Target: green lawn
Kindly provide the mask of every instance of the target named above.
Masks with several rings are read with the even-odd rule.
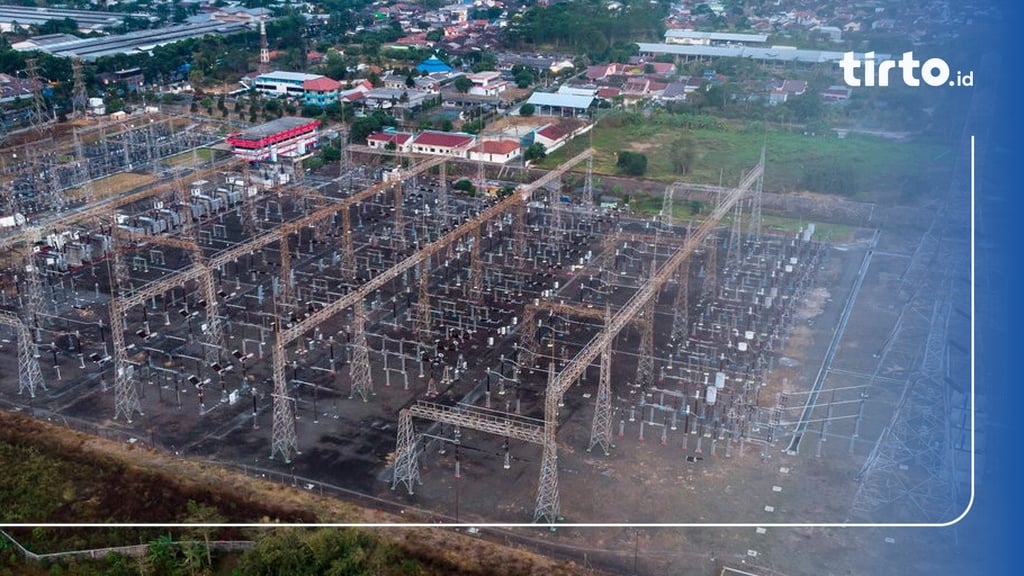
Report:
[[[208,164],[214,156],[215,152],[207,148],[200,148],[196,150],[194,156],[192,151],[184,152],[164,159],[163,162],[169,165],[176,166],[182,165],[189,166],[198,167],[204,164]],[[195,160],[199,163],[199,166],[194,165]]]
[[[592,139],[584,136],[577,142],[552,154],[542,166],[553,167],[590,143],[596,150],[594,169],[599,174],[615,174],[616,153],[623,150],[642,152],[648,157],[648,168],[644,177],[657,180],[731,185],[737,183],[745,172],[757,163],[763,142],[767,145],[765,176],[765,190],[771,192],[805,191],[836,194],[855,200],[873,202],[885,205],[914,203],[933,186],[942,182],[950,167],[950,150],[940,145],[924,142],[896,142],[872,137],[850,135],[843,139],[833,136],[809,136],[778,131],[748,131],[736,128],[690,130],[695,142],[696,156],[691,170],[684,176],[673,173],[670,153],[672,144],[686,129],[669,125],[664,116],[656,116],[648,122],[613,127],[599,126],[594,129]]]
[[[762,218],[762,231],[776,233],[786,232],[795,233],[803,229],[809,222],[801,220],[764,214]],[[829,240],[839,242],[849,240],[855,228],[847,225],[830,223],[815,222],[815,230],[814,237],[819,240]],[[660,215],[662,207],[663,197],[644,196],[631,199],[630,206],[635,214],[649,216]],[[681,223],[689,219],[699,221],[708,214],[708,206],[702,206],[700,211],[695,214],[692,210],[693,206],[689,203],[684,201],[673,206],[673,219],[675,223]],[[722,226],[728,226],[733,222],[731,213],[723,217]]]

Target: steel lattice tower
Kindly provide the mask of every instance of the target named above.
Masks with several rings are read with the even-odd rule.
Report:
[[[437,212],[443,227],[446,225],[449,211],[448,202],[448,188],[446,163],[439,164],[439,186],[436,197],[436,204]]]
[[[594,197],[593,178],[593,156],[587,158],[587,166],[584,184],[583,193],[585,200],[585,205],[591,208],[598,206],[599,202],[595,201]]]
[[[258,70],[259,74],[267,74],[270,70],[270,63],[269,50],[266,29],[264,17],[260,16],[260,60]]]
[[[764,178],[763,172],[755,183],[751,196],[750,221],[748,224],[748,234],[753,242],[756,243],[760,241],[761,235],[762,216],[761,212]],[[760,164],[764,167],[766,150],[763,145],[761,152],[760,159]]]
[[[606,456],[610,454],[610,448],[614,447],[612,443],[611,402],[611,346],[610,344],[601,351],[599,382],[590,442],[587,452],[591,452],[595,445],[600,445]],[[605,323],[607,325],[611,315],[610,310],[606,306]]]
[[[14,329],[18,343],[19,375],[19,386],[18,395],[22,394],[27,390],[31,398],[35,398],[37,388],[46,389],[35,353],[35,346],[28,326],[14,314],[7,311],[0,310],[0,324],[6,325]]]
[[[73,116],[77,117],[84,116],[87,111],[88,99],[82,71],[83,60],[79,57],[73,57],[72,62],[73,90],[72,100],[73,112]]]
[[[663,197],[663,201],[661,211],[661,222],[664,229],[671,230],[673,224],[674,216],[673,212],[674,208],[674,203],[675,183],[666,187]]]
[[[483,295],[483,263],[480,255],[481,237],[479,227],[472,229],[471,236],[470,266],[469,291],[468,299],[474,302],[479,302]]]
[[[536,347],[535,334],[537,325],[535,308],[527,308],[523,313],[523,318],[520,324],[519,331],[518,353],[516,362],[521,368],[529,369],[533,367],[536,359]]]
[[[715,298],[717,291],[717,261],[718,241],[713,232],[707,235],[704,245],[706,253],[704,264],[704,276],[701,291],[701,299],[707,302]]]
[[[289,397],[285,377],[285,371],[284,350],[280,340],[280,335],[275,333],[275,348],[272,358],[274,389],[272,396],[273,402],[273,417],[271,459],[280,454],[285,463],[290,463],[294,456],[298,455],[294,408],[294,399]]]
[[[556,436],[557,432],[557,414],[560,397],[554,385],[555,379],[555,362],[551,361],[549,365],[549,372],[548,385],[545,396],[545,407],[544,440],[539,485],[534,518],[534,522],[545,520],[553,525],[559,518],[560,504],[558,480]]]
[[[353,232],[351,220],[351,210],[347,207],[341,210],[342,220],[342,253],[341,257],[342,271],[342,276],[350,279],[354,279],[356,275],[355,252],[353,241]]]
[[[393,205],[394,205],[393,222],[392,226],[393,230],[392,237],[396,244],[396,248],[401,250],[405,248],[405,229],[403,199],[403,184],[400,183],[392,188],[394,196]]]
[[[409,495],[414,494],[414,485],[420,484],[420,478],[418,462],[419,451],[411,414],[408,409],[402,409],[399,414],[395,464],[394,465],[394,474],[391,489],[395,490],[400,483],[405,485]]]
[[[296,305],[291,260],[291,249],[290,234],[284,234],[280,241],[280,265],[279,288],[278,299],[282,306],[287,310],[292,308]]]
[[[240,192],[243,204],[240,212],[242,216],[243,232],[250,237],[254,237],[259,230],[256,207],[257,201],[257,194],[250,195],[249,192],[250,181],[249,162],[243,162],[242,167],[242,180]]]
[[[727,274],[733,275],[737,273],[743,260],[742,239],[742,201],[736,203],[734,210],[732,226],[731,226],[726,255],[726,264]]]
[[[357,393],[365,403],[369,397],[374,394],[371,375],[365,324],[366,320],[365,302],[361,300],[353,306],[353,323],[352,360],[350,367],[351,388],[349,398],[354,398]]]
[[[687,258],[685,262],[680,266],[677,272],[678,285],[673,305],[673,321],[671,335],[671,341],[677,346],[685,341],[689,333],[688,300],[690,265],[690,258]]]
[[[28,246],[25,267],[25,278],[26,282],[24,308],[24,315],[27,319],[28,324],[36,328],[39,328],[39,314],[45,311],[44,287],[40,269],[36,262],[32,246]],[[39,228],[31,228],[28,233],[33,245],[41,239]]]
[[[643,394],[653,384],[654,364],[654,313],[657,294],[645,304],[637,321],[641,339],[638,354],[638,360],[635,384]],[[653,260],[650,265],[652,279],[655,274],[655,264]]]
[[[32,58],[26,60],[28,78],[31,85],[32,95],[32,123],[33,127],[36,131],[41,133],[48,129],[46,106],[45,100],[42,91],[42,82],[39,77],[38,73],[37,60]]]
[[[418,298],[416,306],[416,317],[415,328],[418,339],[424,343],[428,343],[431,339],[433,335],[432,330],[432,317],[430,304],[429,285],[430,272],[429,267],[429,259],[425,259],[421,263],[418,269],[419,273],[418,286]]]
[[[514,208],[513,223],[513,256],[518,260],[521,265],[525,262],[527,247],[526,223],[527,217],[527,207],[523,204],[519,204]]]
[[[125,296],[128,291],[129,279],[128,272],[119,247],[115,246],[111,253],[111,271],[117,286],[117,295],[112,294],[109,306],[113,355],[115,408],[114,419],[122,417],[130,424],[135,413],[142,414],[138,393],[134,383],[134,367],[128,362],[128,353],[122,324],[125,320],[125,312],[121,306],[119,298]]]

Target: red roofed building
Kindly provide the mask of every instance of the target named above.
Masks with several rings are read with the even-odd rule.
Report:
[[[225,139],[237,157],[253,162],[269,160],[275,162],[282,156],[288,157],[301,156],[317,146],[318,138],[318,129],[321,123],[319,120],[286,116],[261,125],[250,128],[243,132],[230,135]]]
[[[413,133],[389,131],[385,132],[371,134],[367,139],[367,145],[372,148],[381,149],[388,149],[390,144],[394,144],[393,149],[400,152],[409,152],[413,138]]]
[[[521,147],[518,141],[506,139],[500,140],[492,140],[484,141],[470,149],[469,154],[469,160],[496,163],[506,163],[520,156]]]
[[[426,131],[416,136],[412,143],[412,151],[416,153],[449,156],[466,157],[466,152],[475,143],[475,137],[469,134]]]
[[[304,103],[319,106],[325,106],[337,102],[339,97],[340,83],[328,77],[318,77],[320,78],[306,80],[301,84],[304,92]]]

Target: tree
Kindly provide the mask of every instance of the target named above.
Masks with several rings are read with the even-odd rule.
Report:
[[[466,179],[461,179],[454,184],[453,187],[455,190],[459,190],[464,192],[471,197],[475,196],[476,191],[475,187],[470,180]]]
[[[536,160],[543,160],[546,156],[546,148],[543,143],[535,142],[528,147],[524,155],[524,159],[527,161]]]
[[[528,117],[533,115],[535,111],[535,106],[528,102],[521,105],[519,111],[519,115]]]
[[[479,134],[483,129],[485,125],[484,120],[473,120],[463,124],[462,131],[472,134]]]
[[[798,122],[807,123],[813,122],[820,119],[824,113],[824,109],[818,94],[808,91],[803,94],[790,97],[783,105],[791,111]]]
[[[685,175],[691,168],[696,157],[696,143],[692,136],[687,132],[672,142],[670,150],[670,155],[673,171],[678,174]]]
[[[472,80],[465,76],[460,76],[455,79],[454,84],[455,88],[461,93],[466,93],[472,88],[473,84]]]
[[[619,153],[616,167],[625,174],[633,176],[641,176],[646,172],[647,164],[647,158],[645,154],[629,151],[623,151]]]
[[[204,504],[200,504],[190,499],[187,503],[187,514],[183,521],[188,524],[206,525],[207,526],[198,526],[191,529],[193,534],[200,536],[204,540],[206,565],[212,567],[212,560],[210,548],[210,539],[214,529],[207,525],[224,523],[225,519],[216,508]]]
[[[527,88],[533,83],[535,79],[533,74],[527,71],[522,71],[514,75],[514,80],[518,88],[523,89]]]

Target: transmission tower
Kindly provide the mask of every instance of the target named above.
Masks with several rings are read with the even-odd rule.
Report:
[[[26,60],[27,73],[32,92],[32,125],[36,132],[41,133],[47,130],[49,126],[46,105],[42,90],[43,84],[39,77],[38,73],[37,60],[32,58]]]
[[[268,43],[265,23],[265,19],[262,15],[260,18],[260,60],[258,70],[260,74],[267,74],[270,70],[270,60]]]
[[[391,489],[394,490],[400,483],[405,485],[409,494],[413,494],[414,486],[420,483],[418,460],[419,453],[417,445],[417,439],[409,409],[402,409],[399,414],[396,456],[394,467],[394,474]]]
[[[81,57],[72,57],[73,92],[72,97],[73,117],[80,117],[86,115],[88,102],[87,93],[82,71],[83,61]]]
[[[726,255],[726,268],[729,274],[736,274],[743,259],[742,250],[742,202],[737,202],[734,209],[733,218]]]
[[[687,258],[685,262],[681,265],[677,273],[678,285],[676,294],[673,305],[673,320],[671,336],[671,341],[677,346],[681,345],[686,339],[689,331],[688,322],[688,288],[690,268],[690,258]]]
[[[704,276],[701,291],[701,299],[708,302],[714,298],[717,292],[717,260],[718,242],[713,232],[707,235],[704,246],[706,253],[704,264]]]
[[[556,437],[557,433],[557,413],[560,395],[555,392],[555,362],[551,361],[549,365],[549,374],[547,391],[545,397],[545,409],[544,438],[539,487],[535,510],[534,522],[545,520],[553,525],[559,519],[560,504],[558,480],[557,453]]]
[[[342,247],[341,251],[342,277],[350,280],[354,280],[356,276],[355,251],[353,240],[353,230],[351,220],[351,213],[350,208],[346,207],[341,210],[342,222]]]
[[[480,228],[478,227],[471,232],[471,240],[472,244],[470,254],[470,266],[469,293],[468,298],[474,302],[479,302],[483,295],[483,263],[480,254],[480,247],[481,243]]]
[[[654,319],[655,303],[657,299],[655,294],[645,305],[637,322],[641,337],[638,355],[638,361],[635,384],[642,394],[653,385],[654,359]],[[651,265],[651,277],[655,277],[655,263],[652,259]]]
[[[113,277],[111,284],[112,291],[117,284],[117,295],[112,293],[109,307],[113,355],[115,408],[114,420],[122,416],[127,423],[131,423],[135,413],[142,414],[138,393],[134,383],[134,367],[129,361],[123,326],[126,312],[121,305],[120,299],[128,293],[129,278],[127,268],[123,260],[124,255],[116,244],[111,252],[111,273]]]
[[[291,249],[290,234],[284,234],[280,241],[280,270],[278,299],[284,309],[287,310],[291,309],[296,305],[295,297],[293,273],[291,262]]]
[[[600,204],[594,199],[593,176],[593,158],[592,156],[587,159],[587,166],[583,190],[584,200],[584,205],[589,208],[593,208]]]
[[[46,389],[35,353],[35,346],[28,326],[14,314],[7,311],[0,310],[0,324],[6,325],[14,329],[18,343],[19,373],[19,396],[27,390],[31,398],[35,398],[37,388]]]
[[[663,202],[661,210],[661,219],[662,227],[667,230],[671,230],[673,224],[674,216],[673,212],[674,208],[674,199],[675,185],[673,184],[666,187],[663,197]]]
[[[764,177],[763,172],[755,183],[750,200],[751,204],[750,217],[750,221],[748,224],[748,234],[752,242],[759,243],[761,236],[762,217],[761,212]],[[761,151],[760,160],[760,164],[765,166],[765,157],[766,151],[764,145]]]
[[[44,287],[42,277],[42,272],[37,263],[34,254],[33,247],[41,238],[41,231],[34,227],[27,231],[27,235],[31,240],[31,244],[27,249],[27,254],[25,265],[26,286],[25,291],[26,299],[23,303],[24,309],[24,315],[31,326],[39,329],[39,314],[43,313],[45,309]]]
[[[357,393],[364,402],[368,401],[369,396],[373,395],[373,385],[370,370],[370,365],[366,335],[366,312],[364,300],[359,300],[353,307],[353,337],[352,346],[353,350],[350,368],[351,389],[349,399],[354,398]]]
[[[272,396],[273,402],[273,417],[271,459],[280,454],[285,463],[290,463],[294,456],[298,454],[295,422],[294,399],[288,396],[287,387],[285,379],[285,363],[284,348],[280,338],[280,333],[276,331],[274,350],[272,358],[274,389]]]
[[[588,452],[592,451],[595,445],[600,445],[606,456],[610,454],[610,448],[614,447],[611,441],[612,436],[611,413],[611,391],[610,387],[611,373],[611,345],[609,344],[601,351],[599,382],[594,416],[592,424],[592,432]],[[606,326],[611,318],[610,309],[606,307],[605,318]]]

